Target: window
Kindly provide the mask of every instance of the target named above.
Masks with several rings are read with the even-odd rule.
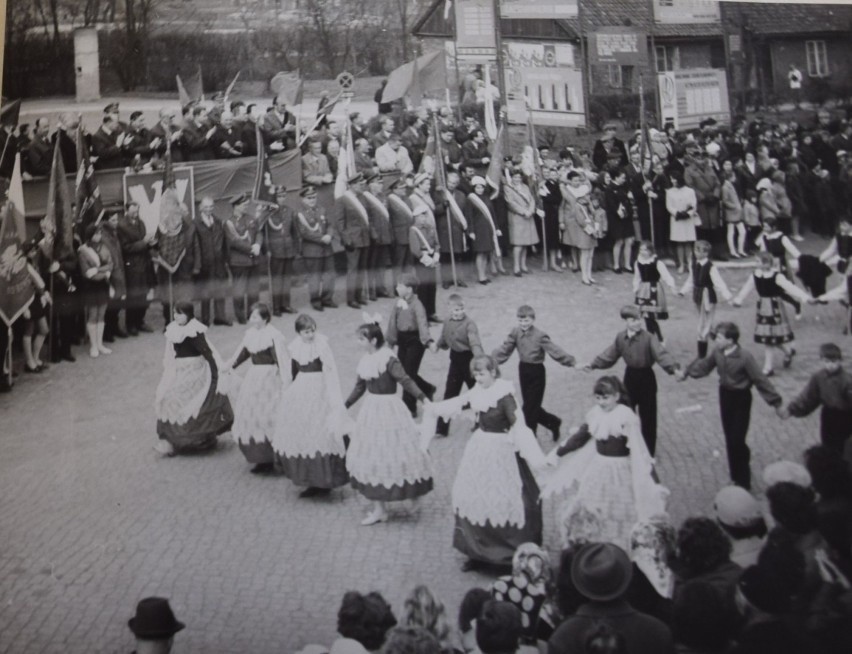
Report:
[[[629,90],[632,88],[633,66],[607,65],[608,73],[609,86],[616,89]]]
[[[812,77],[825,77],[829,75],[829,70],[826,45],[824,41],[821,40],[817,41],[805,41],[806,48],[808,75]]]
[[[657,45],[655,49],[657,72],[671,72],[679,68],[679,50],[678,46],[662,45]]]

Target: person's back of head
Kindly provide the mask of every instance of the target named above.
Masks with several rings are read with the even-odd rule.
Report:
[[[729,641],[733,631],[734,619],[732,612],[733,607],[718,589],[709,583],[701,581],[691,581],[680,587],[673,600],[673,622],[672,626],[675,642],[701,652],[710,652],[723,651]]]
[[[677,535],[677,550],[676,561],[680,576],[688,578],[710,572],[729,561],[732,547],[730,542],[716,522],[710,518],[702,517],[694,517],[686,519],[680,528]]]
[[[613,629],[610,625],[604,622],[600,622],[593,626],[593,627],[586,636],[584,643],[583,654],[627,654],[628,650],[624,637]]]
[[[422,627],[407,626],[403,627],[395,627],[388,632],[386,641],[382,649],[382,654],[441,654],[441,647],[434,635]]]
[[[482,654],[513,654],[519,648],[522,631],[522,622],[520,610],[511,603],[491,600],[484,604],[476,622],[476,642]]]
[[[177,620],[167,599],[158,597],[150,597],[140,600],[137,606],[135,615],[128,622],[128,626],[136,638],[136,654],[167,654],[171,651],[174,635],[186,627],[183,623]]]
[[[387,632],[397,623],[390,606],[379,593],[373,592],[363,595],[356,591],[349,591],[344,595],[338,615],[337,628],[340,635],[358,642],[368,650],[372,651],[380,648],[384,642]]]
[[[770,513],[778,525],[796,535],[804,535],[814,530],[816,526],[816,513],[815,496],[812,490],[792,482],[784,481],[772,485],[766,493],[770,508]]]

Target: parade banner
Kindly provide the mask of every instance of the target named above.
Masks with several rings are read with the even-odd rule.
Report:
[[[139,206],[139,216],[146,228],[146,236],[151,238],[156,232],[160,218],[160,208],[164,190],[163,175],[161,171],[143,173],[128,173],[124,175],[123,194],[125,206],[130,201],[136,202]],[[190,212],[190,216],[194,219],[195,197],[195,192],[193,176],[193,169],[189,167],[173,168],[178,201],[187,206]]]
[[[4,323],[0,329],[8,329],[28,307],[34,298],[35,290],[27,268],[27,260],[21,249],[21,236],[18,232],[16,216],[17,209],[12,201],[7,201],[0,210],[0,319]]]
[[[653,0],[653,9],[655,22],[662,24],[704,24],[721,22],[719,0]]]
[[[610,64],[639,66],[646,65],[648,61],[647,38],[646,34],[633,28],[620,26],[607,26],[598,29],[590,35],[590,44],[589,55],[592,64],[603,65]]]
[[[730,124],[730,112],[726,72],[720,69],[689,69],[658,74],[658,84],[662,117],[662,123],[671,122],[677,130],[696,128],[705,119],[712,118],[723,124]]]
[[[579,0],[502,0],[500,7],[501,17],[516,19],[566,19],[577,18],[579,13]]]

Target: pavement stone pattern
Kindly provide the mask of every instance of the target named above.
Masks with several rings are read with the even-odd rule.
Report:
[[[157,332],[115,343],[113,354],[93,360],[77,347],[78,363],[54,365],[43,375],[21,375],[12,394],[0,396],[3,453],[0,473],[0,652],[113,653],[134,649],[127,623],[140,597],[166,595],[186,629],[176,636],[174,652],[237,653],[291,653],[309,643],[328,644],[334,639],[339,602],[345,590],[381,591],[399,613],[405,597],[416,584],[425,583],[443,600],[453,623],[462,595],[471,587],[489,584],[491,576],[458,571],[464,558],[452,548],[451,484],[472,423],[466,418],[455,421],[449,438],[434,440],[435,490],[423,500],[419,519],[406,514],[405,506],[394,507],[394,520],[371,527],[358,526],[366,503],[349,487],[324,499],[298,500],[298,489],[281,477],[255,477],[229,437],[222,437],[219,449],[206,455],[160,459],[151,448],[156,441],[153,399],[161,368],[164,338]],[[490,285],[459,289],[489,351],[498,345],[515,323],[516,306],[529,302],[538,312],[537,324],[583,364],[605,347],[622,327],[617,308],[632,301],[629,276],[598,273],[599,286],[582,287],[578,275],[541,272],[534,261],[535,273],[523,278],[502,277]],[[672,489],[670,510],[676,525],[689,515],[711,511],[715,491],[728,482],[715,377],[679,383],[660,370],[658,465],[661,480]],[[767,463],[784,458],[796,459],[817,437],[817,416],[782,422],[762,400],[755,399],[750,436],[757,493],[763,493],[760,471]],[[839,343],[850,357],[849,340],[841,335],[844,310],[836,305],[806,308],[804,320],[794,324],[799,354],[790,370],[780,370],[774,381],[785,398],[790,399],[818,366],[817,345],[830,340]],[[566,426],[579,424],[593,402],[591,388],[599,373],[563,368],[550,361],[545,406],[562,417]],[[346,395],[354,384],[358,351],[354,332],[362,313],[343,307],[314,315],[332,343]],[[672,318],[662,324],[669,348],[684,364],[694,358],[696,318],[689,298],[671,301]],[[733,319],[742,327],[744,347],[763,355],[752,341],[754,297],[740,310],[720,304],[718,319]],[[243,328],[211,328],[209,338],[226,358],[242,340]],[[421,376],[443,388],[449,355],[426,353]],[[555,508],[545,505],[546,545],[558,561]],[[732,291],[741,286],[749,271],[731,268],[722,272]],[[294,315],[272,321],[291,340]],[[392,299],[370,304],[369,311],[389,316]],[[517,379],[517,358],[502,367],[506,378]],[[308,305],[304,286],[294,292],[294,306]],[[546,451],[553,443],[543,428],[538,437]],[[148,312],[153,324],[161,325],[158,307]],[[438,290],[439,306],[451,291]]]

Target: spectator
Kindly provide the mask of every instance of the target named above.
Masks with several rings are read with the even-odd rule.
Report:
[[[401,145],[399,136],[395,134],[391,134],[388,138],[387,142],[377,148],[375,154],[375,158],[379,171],[384,173],[391,172],[397,172],[405,175],[414,171],[414,166],[405,147]]]
[[[670,240],[675,245],[678,268],[677,273],[685,273],[689,267],[692,245],[696,238],[697,208],[697,199],[694,190],[685,185],[683,174],[676,172],[670,175],[672,186],[666,192],[666,207],[670,217]]]
[[[433,637],[437,645],[436,652],[443,654],[452,654],[454,647],[451,636],[451,629],[445,611],[443,603],[431,593],[426,585],[417,585],[405,600],[403,612],[400,618],[400,625],[404,628],[420,628]],[[386,645],[385,653],[389,652]]]
[[[364,654],[368,652],[378,652],[384,643],[388,631],[397,624],[390,606],[379,593],[373,592],[363,595],[356,591],[349,591],[344,596],[338,614],[337,629],[340,636],[331,647],[329,654]]]
[[[744,568],[757,562],[758,554],[765,542],[767,531],[766,523],[757,502],[751,494],[743,488],[732,485],[722,489],[717,493],[714,503],[716,521],[731,541],[732,546],[731,561]]]
[[[435,636],[423,627],[409,626],[405,627],[394,627],[388,634],[387,641],[381,650],[382,654],[441,654],[442,650]]]
[[[111,350],[104,346],[105,313],[109,300],[113,293],[110,284],[114,263],[106,246],[103,242],[102,225],[91,224],[84,229],[84,242],[77,251],[80,270],[83,280],[82,294],[86,316],[86,329],[90,345],[90,357],[95,358],[102,354],[110,354]]]
[[[680,587],[688,581],[697,580],[707,582],[719,591],[723,598],[732,605],[735,585],[742,570],[740,566],[731,561],[732,544],[719,526],[712,519],[704,517],[694,517],[686,519],[677,533],[677,553],[674,564],[676,579],[674,596],[677,597]]]
[[[847,566],[851,563],[852,553],[852,482],[847,462],[838,456],[836,451],[823,445],[818,445],[807,449],[804,454],[805,464],[813,480],[813,487],[819,495],[816,504],[817,523],[818,529],[823,537]]]
[[[674,602],[673,617],[673,631],[678,654],[722,654],[729,651],[735,616],[732,605],[727,602],[717,588],[710,583],[696,580],[684,584]]]
[[[491,600],[484,604],[476,622],[476,642],[481,654],[515,654],[520,646],[522,630],[520,609],[509,603]]]
[[[171,651],[175,634],[179,632],[185,628],[185,624],[177,620],[167,599],[156,597],[149,597],[143,599],[138,603],[135,616],[128,621],[128,625],[136,640],[136,654],[167,654]]]
[[[461,637],[461,647],[464,652],[472,652],[476,650],[476,621],[485,603],[491,601],[491,594],[486,590],[482,588],[472,588],[467,592],[463,598],[459,608],[458,621],[458,627]]]

